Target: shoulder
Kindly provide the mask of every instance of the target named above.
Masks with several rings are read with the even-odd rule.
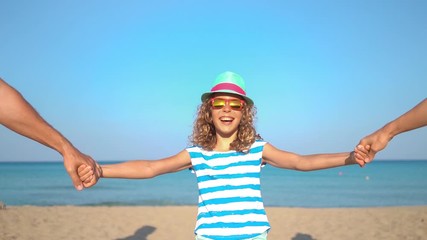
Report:
[[[275,156],[281,152],[285,152],[277,148],[270,143],[266,142],[263,147],[263,157],[267,159],[269,159],[273,156]]]
[[[252,144],[251,148],[254,147],[265,146],[263,145],[267,144],[267,142],[263,140],[254,140],[256,141]]]
[[[266,142],[262,140],[256,140],[250,147],[248,151],[248,152],[253,154],[256,153],[262,153],[264,151],[264,147],[266,143]]]
[[[268,142],[267,141],[264,145],[264,153],[267,154],[277,152],[288,152],[286,151],[285,151],[276,147],[270,143]]]
[[[266,141],[262,140],[256,140],[250,147],[251,150],[256,149],[260,149],[262,152],[266,144],[269,144]]]
[[[191,159],[204,156],[206,153],[201,146],[195,145],[188,147],[183,151],[186,151],[190,157]]]
[[[185,147],[185,151],[190,152],[188,153],[195,152],[201,152],[202,150],[203,149],[199,146],[197,145],[193,145],[191,146],[190,146],[186,148]]]

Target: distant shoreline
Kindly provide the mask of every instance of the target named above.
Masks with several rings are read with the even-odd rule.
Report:
[[[118,203],[108,204],[110,203],[90,204],[64,204],[48,205],[44,205],[26,204],[20,205],[8,204],[0,199],[0,203],[4,204],[5,208],[14,207],[12,208],[19,207],[194,207],[198,208],[196,204],[192,205],[186,204],[163,204],[165,205],[159,204],[136,204]],[[297,206],[292,206],[270,205],[265,205],[266,208],[281,208],[300,209],[298,208],[305,209],[355,209],[374,208],[372,209],[379,208],[383,208],[416,207],[427,207],[427,202],[426,204],[414,205],[407,205],[385,206],[355,206],[351,207],[347,206],[339,207],[340,206],[332,207],[322,207],[314,206],[316,207],[303,206],[305,207]]]

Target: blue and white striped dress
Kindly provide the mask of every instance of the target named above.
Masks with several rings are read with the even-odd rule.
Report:
[[[263,148],[266,142],[262,141],[256,141],[251,147],[248,153],[244,153],[233,151],[224,152],[206,151],[199,147],[195,146],[186,149],[190,153],[193,169],[197,178],[199,193],[198,215],[195,230],[195,234],[208,238],[215,239],[245,239],[255,237],[269,230],[270,226],[265,211],[260,189],[260,174]]]

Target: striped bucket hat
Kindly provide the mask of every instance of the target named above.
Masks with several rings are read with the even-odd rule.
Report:
[[[210,91],[203,94],[202,93],[201,99],[203,102],[207,99],[214,93],[230,93],[238,95],[244,98],[244,99],[248,105],[252,105],[255,103],[250,98],[246,96],[246,92],[245,83],[242,77],[239,75],[235,73],[228,71],[223,73],[222,73],[216,78]]]

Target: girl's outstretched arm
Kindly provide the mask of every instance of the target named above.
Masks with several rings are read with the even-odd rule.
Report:
[[[189,153],[185,149],[179,153],[173,156],[166,158],[158,160],[138,160],[128,161],[120,163],[115,164],[101,165],[102,172],[101,173],[101,177],[106,178],[119,178],[140,179],[151,178],[163,174],[167,173],[176,172],[191,167],[191,161]]]
[[[264,148],[263,155],[264,162],[273,166],[281,168],[298,170],[301,171],[308,171],[324,169],[354,164],[358,164],[353,152],[323,154],[301,155],[290,152],[285,151],[275,148],[272,144],[267,143]],[[363,148],[360,151],[361,159],[367,156],[367,150]]]

